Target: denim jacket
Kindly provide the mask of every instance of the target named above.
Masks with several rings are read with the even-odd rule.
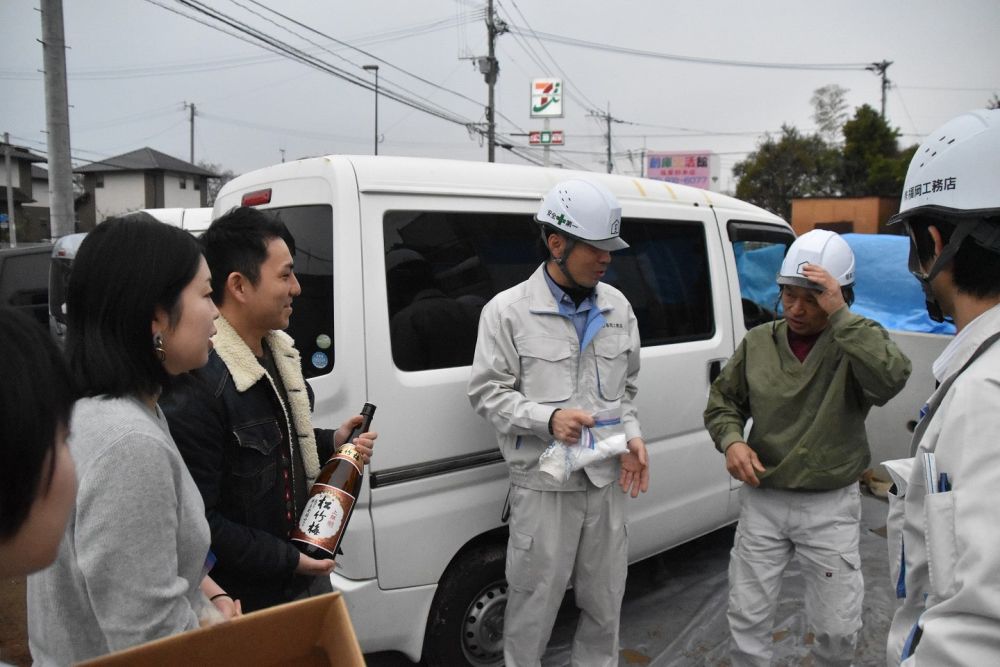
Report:
[[[277,330],[265,337],[287,393],[289,408],[286,412],[274,383],[232,326],[221,316],[217,321],[214,348],[205,367],[178,378],[160,402],[179,450],[202,494],[212,534],[212,551],[218,560],[210,576],[235,597],[240,598],[246,611],[283,603],[305,588],[313,578],[293,574],[299,560],[299,551],[287,538],[301,508],[291,508],[285,495],[284,432],[296,433],[291,445],[292,465],[286,467],[293,490],[306,491],[332,449],[332,432],[312,429],[310,413],[313,396],[301,373],[300,358],[290,337]]]

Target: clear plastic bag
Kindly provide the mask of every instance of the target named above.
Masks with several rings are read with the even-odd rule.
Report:
[[[576,444],[570,445],[554,439],[539,458],[539,467],[542,472],[561,482],[566,481],[572,472],[593,463],[611,458],[627,452],[627,442],[621,419],[620,408],[593,413],[594,426],[582,428],[580,441]]]

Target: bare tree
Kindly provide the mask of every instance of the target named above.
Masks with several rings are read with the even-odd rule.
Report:
[[[218,193],[223,185],[236,176],[231,169],[225,169],[219,164],[212,163],[205,161],[198,161],[198,166],[219,176],[208,179],[207,200],[207,206],[213,206]]]
[[[842,129],[848,118],[848,105],[846,101],[847,89],[835,84],[829,84],[815,90],[812,97],[811,102],[814,108],[813,118],[817,128],[817,134],[830,144],[840,144],[842,140]]]
[[[986,108],[990,110],[1000,109],[1000,95],[994,92],[992,99],[988,100]]]

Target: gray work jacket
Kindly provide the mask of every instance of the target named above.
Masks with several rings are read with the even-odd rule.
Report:
[[[594,293],[599,314],[582,347],[571,319],[562,314],[546,282],[543,264],[524,282],[497,295],[483,308],[468,390],[473,408],[497,429],[500,449],[509,467],[512,484],[538,490],[579,490],[585,488],[587,479],[600,488],[617,479],[620,465],[617,458],[591,464],[561,483],[538,470],[538,458],[552,440],[548,430],[549,419],[556,408],[576,408],[592,412],[620,408],[626,439],[642,437],[634,401],[640,362],[640,340],[636,318],[625,296],[612,286],[599,282]]]

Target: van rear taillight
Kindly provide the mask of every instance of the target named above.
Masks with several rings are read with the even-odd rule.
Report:
[[[247,193],[242,197],[242,206],[248,207],[261,205],[270,203],[272,190],[269,187],[268,189],[260,190]]]

